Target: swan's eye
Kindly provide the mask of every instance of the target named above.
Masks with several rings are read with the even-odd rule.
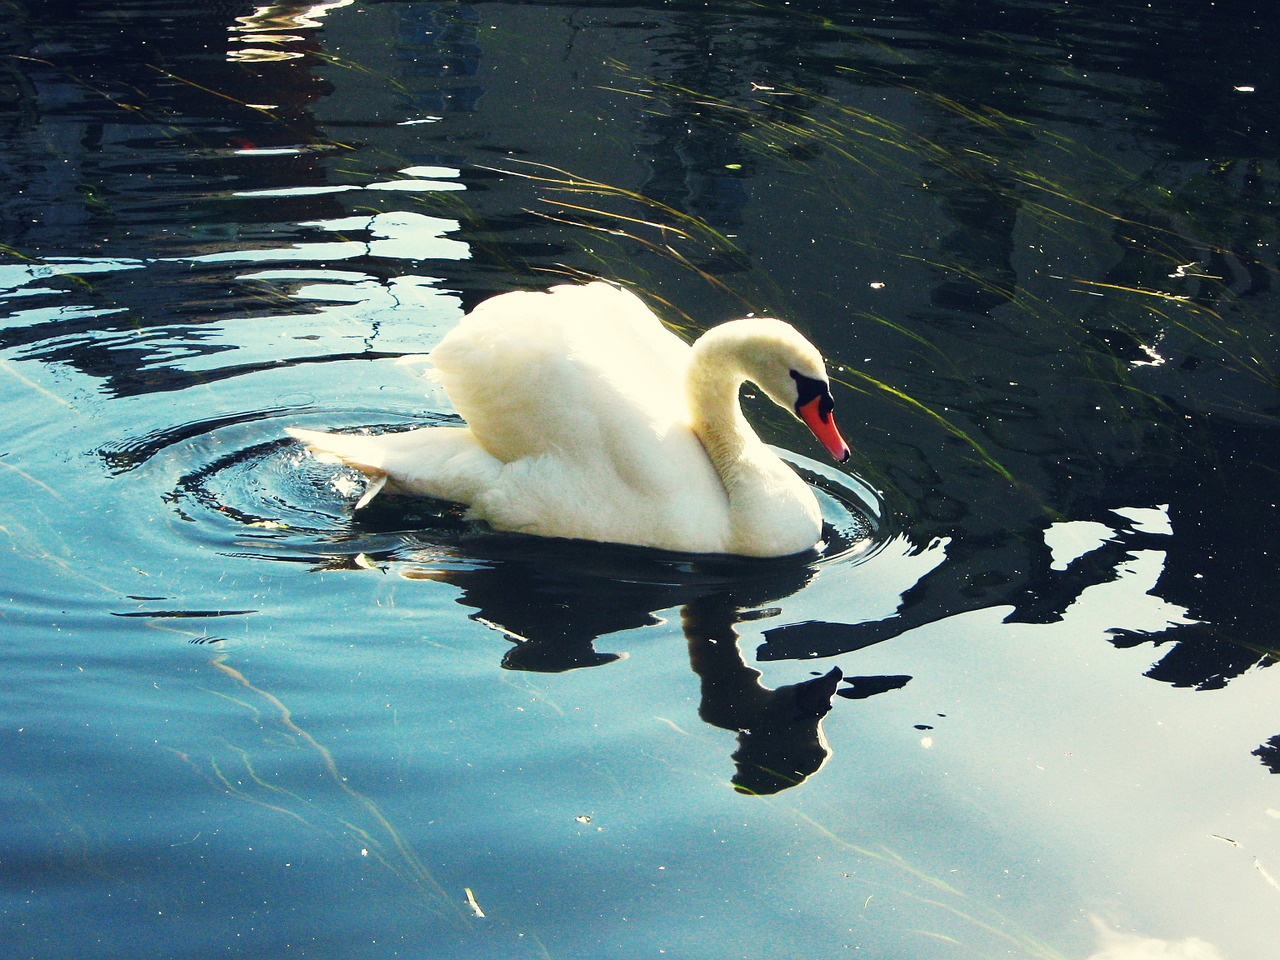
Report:
[[[819,400],[818,412],[821,419],[824,423],[829,420],[834,407],[834,403],[827,383],[821,380],[807,376],[791,370],[790,375],[796,383],[798,394],[795,409],[799,417],[801,409],[814,401]]]

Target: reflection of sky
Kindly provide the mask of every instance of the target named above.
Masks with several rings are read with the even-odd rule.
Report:
[[[227,54],[228,61],[274,61],[300,58],[304,55],[302,51],[290,49],[290,45],[302,41],[306,37],[282,31],[295,31],[312,30],[320,26],[322,18],[332,10],[350,5],[354,0],[328,0],[324,2],[291,6],[287,4],[273,4],[257,7],[252,14],[235,17],[235,26],[229,27],[231,46]]]
[[[452,260],[466,259],[470,250],[466,243],[445,237],[445,233],[459,228],[457,222],[410,212],[393,212],[300,223],[300,227],[317,229],[341,235],[366,231],[373,239],[366,241],[349,240],[294,243],[288,246],[229,251],[178,258],[195,263],[291,261],[318,264],[367,256],[374,256],[405,260],[447,259]]]
[[[1072,849],[1073,858],[1057,863],[1081,890],[1145,890],[1168,931],[1184,930],[1182,919],[1204,915],[1205,885],[1187,882],[1194,875],[1218,877],[1217,904],[1224,914],[1273,910],[1276,891],[1267,885],[1254,861],[1273,849],[1280,811],[1258,803],[1258,773],[1218,746],[1224,729],[1240,731],[1241,749],[1275,729],[1275,711],[1260,670],[1209,696],[1154,683],[1133,684],[1155,656],[1147,645],[1118,650],[1104,639],[1120,620],[1131,629],[1161,631],[1181,610],[1151,594],[1164,564],[1161,551],[1143,549],[1121,563],[1115,580],[1088,587],[1056,624],[1002,623],[1008,608],[983,609],[920,627],[908,635],[838,658],[847,674],[912,674],[905,689],[878,698],[876,713],[835,709],[825,723],[840,766],[842,745],[883,744],[859,758],[858,780],[890,796],[912,796],[945,826],[948,817],[975,811],[1009,848],[1006,863],[1015,878],[1020,858],[1042,849]],[[1148,956],[1141,940],[1108,940],[1107,960]],[[1076,906],[1105,915],[1124,903],[1093,902]],[[1169,953],[1175,958],[1213,958],[1214,953]],[[810,603],[820,591],[812,589],[795,600]]]
[[[317,184],[242,191],[235,192],[234,196],[252,198],[297,197],[350,192],[360,190],[396,191],[401,192],[434,192],[463,190],[465,186],[451,179],[459,176],[459,171],[450,168],[430,166],[416,166],[399,171],[407,178],[375,182],[360,186],[352,184]]]
[[[286,247],[266,247],[250,250],[234,250],[183,258],[195,262],[259,262],[276,260],[315,263],[369,256],[400,260],[463,260],[469,258],[469,247],[465,242],[448,238],[447,234],[459,232],[458,221],[402,210],[301,222],[297,226],[336,234],[367,233],[371,239],[366,241],[350,240],[294,243]],[[463,190],[463,185],[452,179],[458,176],[458,171],[449,168],[420,166],[403,169],[404,178],[377,182],[361,187],[353,185],[305,186],[241,193],[236,196],[298,196],[321,192],[348,192],[364,189],[382,191],[431,192]]]
[[[1098,952],[1090,956],[1089,960],[1223,960],[1222,954],[1212,945],[1201,939],[1192,937],[1177,941],[1169,941],[1150,938],[1111,929],[1103,920],[1094,917],[1094,924],[1098,937]]]
[[[225,368],[231,350],[237,365],[270,363],[340,351],[358,353],[375,347],[382,352],[416,352],[425,350],[461,312],[458,298],[439,290],[439,280],[398,269],[381,278],[361,269],[340,269],[333,264],[371,258],[412,263],[469,259],[469,244],[451,237],[461,229],[458,221],[402,209],[300,222],[285,228],[288,235],[307,234],[316,239],[182,256],[150,259],[112,258],[54,258],[41,263],[0,265],[0,296],[7,300],[52,295],[60,302],[55,306],[40,305],[8,314],[6,324],[21,326],[122,312],[123,308],[88,307],[74,303],[77,287],[67,287],[65,278],[148,269],[162,264],[243,265],[235,280],[265,285],[306,307],[298,312],[221,318],[172,328],[161,326],[145,335],[129,330],[123,338],[133,346],[146,342],[149,361],[192,371]],[[452,168],[418,166],[401,170],[401,177],[359,186],[285,188],[265,192],[277,197],[331,189],[344,193],[362,190],[418,192],[463,190]],[[92,337],[97,345],[109,345],[110,335],[100,331]]]

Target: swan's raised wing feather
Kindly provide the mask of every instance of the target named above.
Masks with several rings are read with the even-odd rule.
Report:
[[[504,463],[548,453],[594,459],[623,445],[628,459],[647,459],[650,436],[656,444],[676,424],[688,421],[683,382],[689,347],[666,329],[635,295],[602,282],[581,286],[559,286],[548,291],[508,294],[480,304],[430,354],[446,392],[483,447]]]

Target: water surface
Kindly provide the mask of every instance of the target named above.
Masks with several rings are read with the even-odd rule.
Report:
[[[1266,960],[1280,934],[1280,721],[1276,701],[1277,221],[1276,23],[1247,3],[971,4],[598,3],[36,4],[5,4],[0,162],[4,175],[0,346],[4,700],[0,912],[12,957],[935,957],[1136,958],[1156,940],[1183,957]],[[396,359],[426,351],[471,305],[495,293],[602,275],[635,288],[683,335],[749,312],[786,316],[827,356],[853,461],[837,469],[786,414],[748,396],[748,415],[820,491],[828,528],[814,554],[770,562],[684,557],[494,534],[444,504],[385,499],[353,516],[360,477],[313,460],[283,434],[287,425],[384,430],[453,420],[447,399]]]

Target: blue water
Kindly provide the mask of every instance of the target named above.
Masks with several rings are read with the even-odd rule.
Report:
[[[1267,960],[1280,932],[1280,724],[1276,712],[1277,227],[1276,23],[1247,4],[943,4],[514,4],[409,2],[248,5],[9,3],[0,35],[0,163],[7,185],[0,241],[1,579],[0,930],[12,958],[835,958],[1016,958],[1134,960],[1159,945],[1183,960]],[[445,504],[385,498],[353,516],[362,478],[309,456],[283,433],[287,426],[386,429],[452,420],[447,399],[397,359],[424,351],[484,296],[594,276],[628,282],[686,336],[749,311],[787,316],[824,351],[853,461],[834,468],[799,425],[750,395],[747,413],[820,492],[827,529],[814,554],[770,562],[688,557],[494,534]]]

